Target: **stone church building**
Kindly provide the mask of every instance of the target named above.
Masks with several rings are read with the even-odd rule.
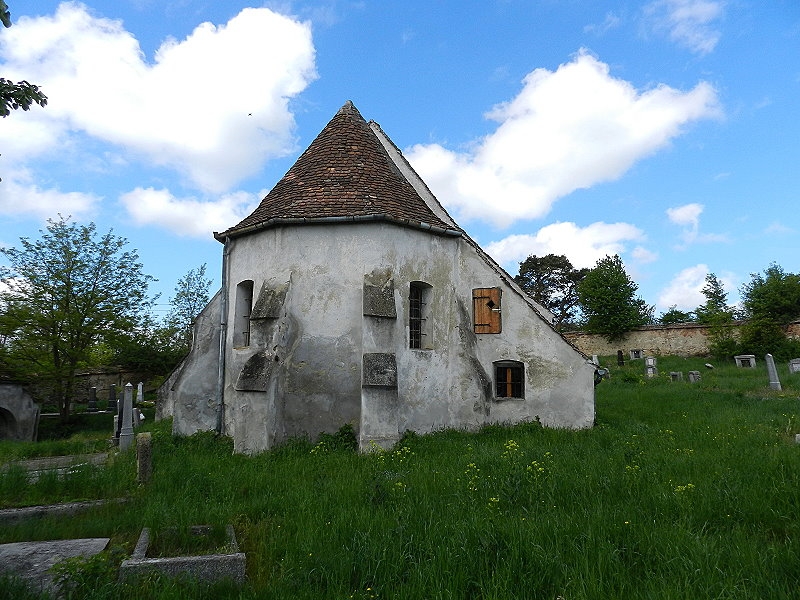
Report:
[[[539,420],[545,427],[590,428],[594,419],[593,364],[551,327],[551,315],[522,292],[510,276],[457,225],[376,122],[366,122],[351,102],[346,103],[247,219],[214,236],[223,244],[223,286],[196,321],[194,348],[160,390],[159,416],[174,416],[174,433],[186,435],[211,428],[233,437],[237,452],[256,453],[295,436],[314,437],[352,423],[363,450],[373,442],[388,448],[407,430],[423,433],[445,428],[476,428],[483,424]]]

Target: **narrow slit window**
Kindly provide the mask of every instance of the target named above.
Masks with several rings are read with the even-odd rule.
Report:
[[[524,365],[516,361],[503,361],[495,363],[495,394],[497,398],[524,398]]]
[[[252,312],[253,300],[253,280],[247,280],[237,284],[234,310],[233,337],[233,347],[246,347],[250,345],[250,317]]]

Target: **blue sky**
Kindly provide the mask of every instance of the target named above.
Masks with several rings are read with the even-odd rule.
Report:
[[[213,2],[209,0],[96,0],[73,2],[9,0],[14,26],[0,31],[0,76],[37,83],[49,97],[48,107],[15,112],[0,122],[0,244],[14,245],[21,236],[36,237],[48,218],[67,215],[126,237],[139,252],[146,272],[160,280],[152,288],[166,304],[179,277],[206,262],[218,288],[222,247],[211,234],[226,229],[248,214],[346,101],[352,100],[365,118],[377,120],[461,226],[513,275],[528,254],[566,254],[576,267],[590,267],[606,254],[620,254],[642,297],[661,313],[673,304],[686,311],[700,305],[705,274],[713,271],[724,283],[731,302],[738,301],[740,286],[774,261],[790,272],[800,272],[800,117],[800,5],[794,0],[664,0],[589,2],[566,0],[423,1]]]

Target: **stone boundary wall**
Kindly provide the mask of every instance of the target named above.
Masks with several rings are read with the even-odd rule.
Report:
[[[647,326],[631,331],[622,339],[611,344],[600,335],[581,332],[565,332],[564,336],[586,354],[590,356],[616,355],[618,350],[622,350],[627,360],[630,350],[641,350],[643,355],[703,356],[709,354],[709,327],[699,324],[677,324],[675,325],[657,325]],[[795,321],[788,326],[787,336],[794,339],[800,339],[800,321]],[[735,329],[734,336],[738,335],[738,329],[743,322],[735,322],[730,326]]]

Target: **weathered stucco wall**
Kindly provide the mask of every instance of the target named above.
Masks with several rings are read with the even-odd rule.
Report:
[[[218,396],[217,387],[219,364],[220,315],[222,300],[222,292],[218,292],[195,320],[193,330],[193,345],[190,353],[173,371],[158,390],[158,396],[156,418],[160,419],[173,416],[173,432],[182,435],[190,435],[201,430],[212,430],[216,428]]]
[[[363,446],[368,438],[382,444],[392,443],[407,429],[423,432],[446,427],[476,427],[483,423],[539,419],[548,426],[588,427],[594,419],[593,366],[535,314],[518,289],[482,258],[478,250],[460,237],[440,236],[383,222],[273,228],[232,241],[228,260],[230,293],[227,317],[225,388],[225,425],[238,451],[255,453],[289,437],[333,431],[350,422],[360,431]],[[502,287],[502,334],[473,334],[471,289]],[[411,281],[431,285],[424,349],[408,348],[408,292]],[[493,361],[514,360],[525,364],[525,398],[496,401],[493,391]],[[236,303],[233,298],[238,284],[253,281],[253,311],[249,346],[235,346]],[[365,280],[372,286],[383,277],[397,316],[365,315]],[[365,355],[394,355],[393,366],[385,360],[381,369],[396,369],[394,384],[388,371],[380,384],[365,381]]]

